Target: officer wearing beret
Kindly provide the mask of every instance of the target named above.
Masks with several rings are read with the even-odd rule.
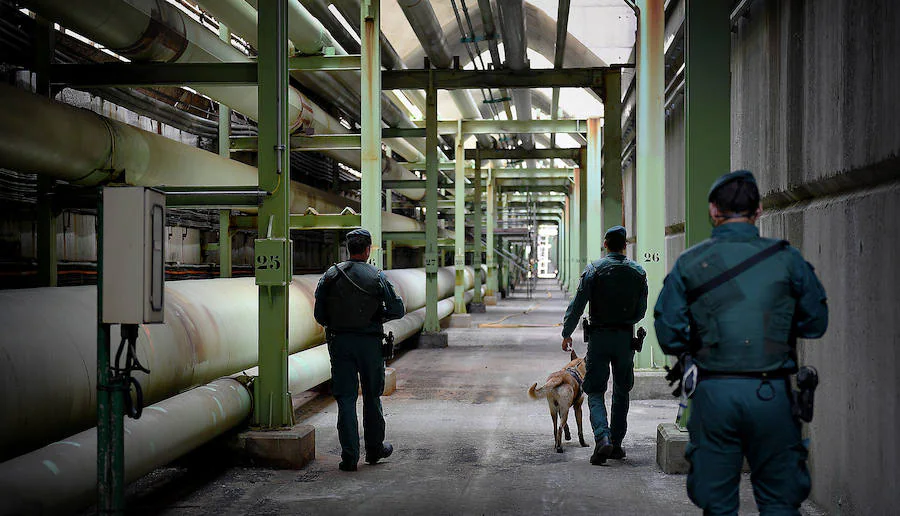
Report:
[[[587,393],[591,422],[596,445],[590,460],[591,464],[602,465],[610,458],[621,459],[625,457],[625,452],[621,445],[626,433],[630,391],[634,383],[632,338],[634,325],[643,318],[647,307],[648,286],[644,269],[624,255],[626,244],[626,229],[621,226],[614,226],[605,233],[604,246],[609,252],[606,256],[588,264],[582,274],[576,295],[569,304],[563,321],[562,350],[571,350],[573,333],[588,301],[590,301],[586,374],[581,388]],[[613,385],[611,416],[611,426],[608,422],[604,397],[610,375],[612,367]]]
[[[329,268],[319,281],[315,293],[314,318],[325,328],[332,369],[332,390],[338,406],[337,429],[342,450],[339,468],[343,471],[356,471],[360,453],[356,404],[361,381],[363,401],[363,420],[366,462],[373,464],[392,454],[393,446],[384,442],[385,424],[380,397],[384,389],[384,360],[381,347],[384,322],[404,317],[405,311],[403,302],[383,273],[368,263],[372,242],[370,233],[364,229],[357,229],[347,234],[347,248],[351,259]]]
[[[828,317],[825,292],[813,269],[796,249],[784,242],[760,237],[755,223],[762,211],[757,184],[751,172],[740,170],[722,176],[712,186],[708,195],[710,217],[714,226],[711,238],[683,252],[666,278],[655,308],[655,328],[661,349],[669,355],[691,354],[700,374],[694,390],[688,427],[690,439],[685,455],[691,466],[686,485],[690,499],[707,514],[738,514],[739,488],[743,457],[748,459],[757,504],[761,514],[796,514],[811,487],[806,463],[807,451],[801,438],[800,424],[792,415],[789,375],[797,369],[795,338],[820,338],[826,330]]]

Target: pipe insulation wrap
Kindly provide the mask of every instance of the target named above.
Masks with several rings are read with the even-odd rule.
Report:
[[[139,420],[124,419],[125,482],[132,482],[209,441],[246,420],[251,412],[251,397],[246,387],[235,379],[223,378],[201,387],[196,388],[145,408]],[[0,464],[0,514],[53,514],[80,509],[90,504],[96,498],[97,460],[97,428],[91,428],[68,438],[64,441],[56,442],[30,453]]]
[[[96,286],[26,289],[0,291],[0,365],[0,460],[4,460],[92,426],[96,417]],[[215,379],[255,366],[258,358],[258,288],[253,277],[172,282],[166,283],[166,324],[141,326],[137,357],[151,370],[151,374],[135,373],[143,388],[146,403],[150,404]],[[320,275],[295,275],[290,290],[290,354],[312,347],[324,341],[324,332],[313,318],[314,293]],[[424,306],[425,274],[423,269],[395,269],[384,272],[403,299],[408,313]],[[439,298],[453,296],[455,275],[453,267],[444,267],[438,272]],[[466,289],[472,288],[474,277],[469,269],[466,275]],[[118,329],[112,331],[114,351],[118,341]]]

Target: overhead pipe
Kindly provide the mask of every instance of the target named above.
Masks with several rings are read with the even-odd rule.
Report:
[[[251,62],[249,58],[175,7],[162,0],[77,0],[62,2],[51,0],[25,0],[25,4],[45,17],[68,27],[134,61],[197,62]],[[291,128],[303,131],[311,130],[320,134],[341,134],[349,132],[338,121],[295,89],[289,88],[289,117]],[[254,119],[258,119],[259,112],[257,86],[219,86],[195,85],[196,90]],[[325,151],[327,155],[358,169],[359,152]],[[416,179],[415,175],[410,173],[389,159],[386,167],[405,179]],[[424,197],[424,190],[396,190],[401,194],[415,200]],[[102,17],[95,16],[99,11],[107,14]]]
[[[0,460],[12,457],[89,427],[96,419],[96,286],[79,287],[26,289],[0,291],[0,326],[4,329],[0,342],[0,392]],[[148,405],[188,389],[254,366],[257,362],[258,290],[253,277],[167,282],[165,294],[166,324],[142,326],[137,356],[153,373],[136,373]],[[294,353],[316,346],[324,340],[324,331],[313,319],[313,295],[320,275],[295,275],[291,287],[289,352]],[[408,312],[424,307],[424,269],[393,269],[384,272],[404,301]],[[444,267],[438,273],[439,298],[452,297],[455,278],[453,267]],[[466,275],[467,290],[475,283],[471,268]]]
[[[192,389],[145,408],[141,419],[124,421],[124,458],[125,482],[130,483],[238,426],[247,420],[251,412],[252,394],[243,382],[243,378],[257,376],[257,368],[251,368],[235,378],[221,378],[203,386]],[[0,464],[0,496],[4,501],[0,514],[48,514],[80,509],[90,504],[96,496],[97,436],[95,427]],[[295,393],[304,392],[330,379],[330,357],[326,346],[318,346],[288,356],[289,391]],[[394,333],[396,344],[416,334],[423,326],[425,307],[410,312],[402,318],[385,324],[385,330]],[[448,317],[453,310],[453,300],[448,298],[438,302],[439,318]],[[467,300],[471,300],[474,293],[467,291]]]
[[[418,0],[398,0],[399,4],[430,61],[438,69],[449,69],[452,64],[452,59],[444,33],[438,21],[430,2]],[[472,95],[469,90],[448,90],[451,97],[463,119],[481,119],[482,115],[478,108]],[[476,139],[483,148],[490,148],[494,145],[488,135],[476,135]]]
[[[90,186],[112,182],[119,182],[139,186],[249,186],[258,184],[258,172],[256,168],[99,115],[91,111],[77,108],[8,86],[0,85],[0,126],[3,136],[0,140],[0,166],[13,170],[49,176],[78,185]],[[338,212],[347,206],[356,207],[357,202],[296,182],[291,182],[291,208],[294,213],[303,213],[310,207],[324,213]]]
[[[525,18],[525,0],[498,0],[504,47],[507,68],[514,71],[521,71],[529,69],[530,65],[527,58],[527,30]],[[532,108],[531,89],[513,89],[511,93],[516,110],[516,118],[520,120],[532,120]],[[522,147],[529,149],[534,149],[534,142],[531,134],[519,134],[518,138],[522,141]],[[529,166],[534,167],[534,160],[530,160]]]

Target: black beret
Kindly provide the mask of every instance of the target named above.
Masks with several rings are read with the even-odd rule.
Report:
[[[715,192],[720,188],[734,181],[740,181],[750,183],[757,185],[755,178],[751,172],[746,170],[737,170],[723,175],[716,180],[712,185],[709,191],[708,198],[708,202],[713,202]]]

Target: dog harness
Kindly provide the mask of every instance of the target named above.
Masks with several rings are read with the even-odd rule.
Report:
[[[575,394],[575,398],[578,398],[582,389],[583,379],[579,372],[574,368],[570,367],[566,368],[566,372],[572,376],[575,380],[578,387],[578,389]]]

